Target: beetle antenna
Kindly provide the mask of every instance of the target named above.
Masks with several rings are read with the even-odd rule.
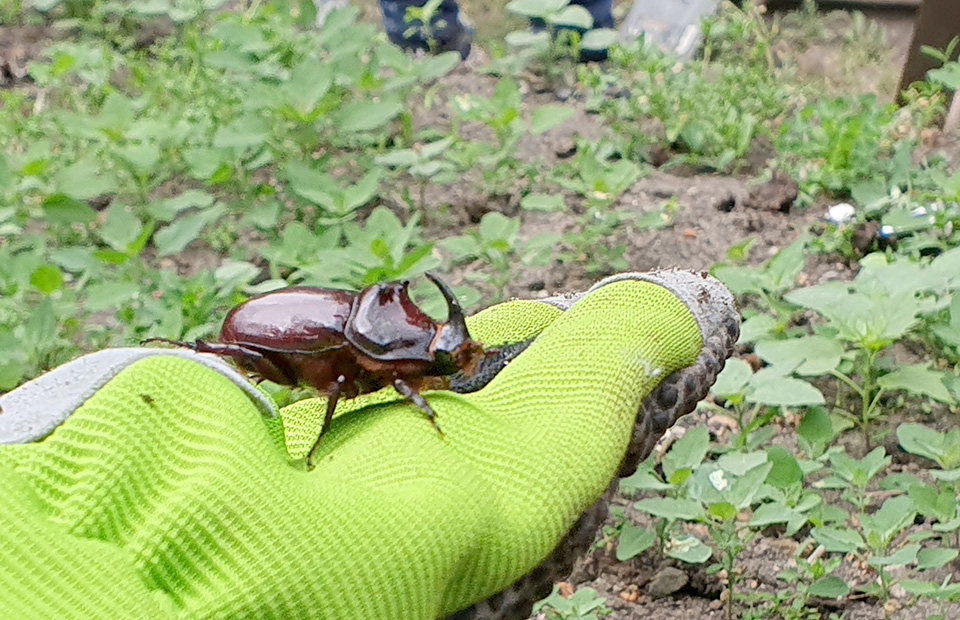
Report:
[[[448,311],[447,324],[463,329],[463,335],[467,337],[467,331],[464,314],[458,301],[449,287],[440,279],[430,272],[425,272],[425,276],[437,286],[447,303]]]

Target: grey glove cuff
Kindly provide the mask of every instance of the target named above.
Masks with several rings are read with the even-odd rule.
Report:
[[[86,355],[56,368],[0,397],[0,444],[25,443],[38,440],[50,433],[99,389],[128,366],[148,356],[169,355],[191,360],[219,373],[239,387],[266,417],[276,417],[273,404],[242,375],[225,362],[214,356],[200,354],[184,349],[117,348],[104,350]]]

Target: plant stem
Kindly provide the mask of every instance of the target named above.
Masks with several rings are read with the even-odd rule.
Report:
[[[873,349],[868,349],[865,363],[862,367],[863,387],[860,393],[861,399],[861,429],[866,445],[867,452],[871,449],[871,441],[868,432],[868,428],[872,406],[871,398],[874,387],[874,364],[876,359],[877,351]]]
[[[421,178],[419,185],[419,206],[420,210],[424,217],[426,217],[426,213],[425,192],[427,182],[425,178]]]
[[[730,550],[725,550],[724,555],[726,558],[725,564],[727,565],[728,581],[728,598],[726,604],[726,620],[733,620],[733,608],[734,590],[735,578],[733,570],[734,556]]]
[[[857,394],[862,396],[863,390],[854,382],[844,374],[834,369],[830,371],[830,374],[844,383],[853,389]]]

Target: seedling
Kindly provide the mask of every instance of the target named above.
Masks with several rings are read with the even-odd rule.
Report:
[[[520,223],[519,219],[507,217],[499,213],[491,212],[483,216],[476,231],[443,240],[440,245],[450,254],[450,262],[459,263],[467,260],[478,259],[488,264],[493,270],[492,274],[472,274],[473,279],[487,282],[494,290],[493,300],[501,300],[504,295],[504,289],[510,279],[512,270],[518,262],[525,265],[544,264],[549,257],[551,247],[556,240],[556,236],[550,235],[532,238],[525,244],[518,243],[517,236]]]
[[[418,201],[416,205],[422,215],[427,215],[427,208],[425,195],[428,184],[449,182],[455,177],[454,172],[456,168],[453,163],[441,158],[454,142],[452,138],[448,137],[430,143],[414,145],[412,148],[395,150],[375,158],[376,163],[404,171],[414,179],[417,189]]]
[[[532,26],[529,30],[511,32],[506,37],[507,43],[516,48],[533,50],[538,54],[550,80],[555,81],[562,76],[555,67],[559,64],[563,67],[563,60],[578,60],[582,50],[600,51],[605,50],[616,41],[616,32],[607,28],[593,29],[593,19],[589,12],[581,6],[573,4],[568,0],[512,0],[505,6],[508,11],[531,20]]]
[[[442,30],[448,26],[445,20],[434,20],[442,0],[428,0],[421,6],[407,6],[404,16],[404,22],[411,25],[403,32],[403,38],[410,39],[417,33],[422,40],[426,42],[428,51],[435,51],[438,45],[435,35],[435,31]]]
[[[595,620],[610,613],[610,610],[606,608],[604,599],[594,590],[590,588],[581,588],[566,598],[560,594],[558,588],[554,586],[552,593],[546,598],[536,604],[533,608],[534,612],[542,612],[548,620]]]

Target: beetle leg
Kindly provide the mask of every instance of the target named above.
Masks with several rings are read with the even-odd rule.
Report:
[[[165,338],[152,337],[142,340],[140,343],[141,347],[143,345],[157,342],[174,345],[180,347],[186,348],[195,349],[195,345],[186,342],[173,340]]]
[[[311,459],[312,455],[318,446],[324,434],[328,430],[340,396],[342,387],[346,379],[344,375],[340,375],[334,384],[331,392],[327,397],[327,405],[323,424],[315,441],[310,449],[307,453],[305,461],[308,470],[311,468]]]
[[[431,424],[438,433],[442,435],[442,432],[436,421],[436,416],[432,409],[422,396],[408,384],[399,378],[394,380],[393,385],[397,392],[409,400],[419,408],[424,413]]]
[[[231,358],[241,367],[260,376],[259,382],[265,379],[281,385],[293,386],[297,385],[297,379],[283,366],[276,364],[275,360],[254,349],[237,344],[210,343],[200,340],[190,343],[160,338],[149,338],[140,343],[144,344],[154,342],[160,342],[190,349],[199,353],[207,353]]]

